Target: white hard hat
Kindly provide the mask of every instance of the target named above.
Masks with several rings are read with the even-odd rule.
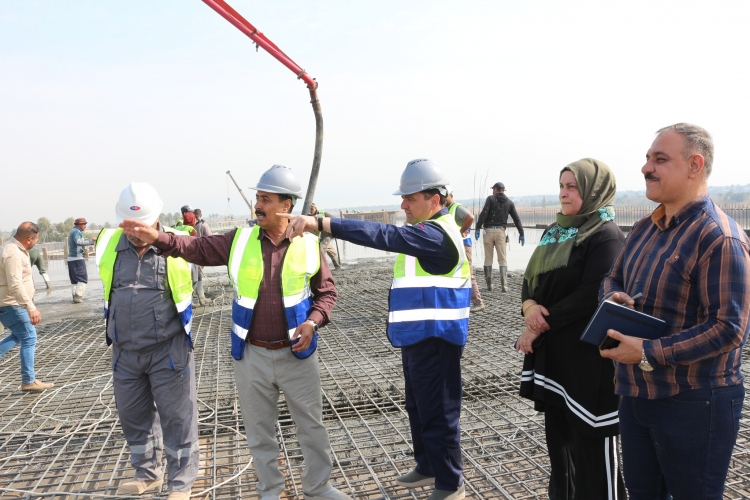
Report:
[[[448,192],[444,188],[449,185],[449,181],[440,168],[436,163],[428,159],[416,159],[409,162],[402,174],[400,182],[399,190],[393,193],[395,195],[408,195],[430,189],[438,188],[442,188],[442,194],[447,196]]]
[[[256,186],[250,188],[250,189],[288,195],[297,198],[302,198],[302,192],[301,184],[298,177],[293,170],[282,165],[273,165],[270,169],[263,173],[259,181]]]
[[[133,182],[122,190],[116,206],[116,212],[118,223],[122,222],[126,219],[132,219],[141,221],[151,226],[159,217],[163,208],[163,202],[154,188],[149,183]]]

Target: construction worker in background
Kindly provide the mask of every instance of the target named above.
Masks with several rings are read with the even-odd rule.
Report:
[[[284,491],[285,479],[278,462],[279,446],[276,436],[279,396],[281,391],[295,423],[305,465],[301,477],[305,500],[350,500],[350,497],[331,485],[332,459],[329,438],[322,419],[322,395],[317,348],[318,328],[328,323],[337,296],[331,272],[321,253],[318,238],[312,234],[291,241],[285,237],[288,221],[277,213],[290,214],[302,191],[298,177],[292,170],[280,165],[275,165],[263,174],[253,189],[257,190],[255,208],[259,224],[252,228],[240,228],[221,235],[192,238],[160,233],[142,222],[127,220],[121,225],[126,233],[154,245],[168,255],[177,255],[199,265],[227,267],[235,295],[232,311],[231,351],[237,388],[247,437],[258,481],[255,489],[263,500],[278,500]]]
[[[42,391],[53,387],[54,383],[45,383],[36,379],[34,366],[37,337],[35,326],[41,322],[41,314],[33,302],[34,288],[28,252],[39,240],[39,227],[32,222],[24,222],[18,227],[14,236],[0,248],[0,323],[10,330],[10,334],[0,342],[0,359],[17,344],[20,344],[21,391]]]
[[[51,285],[49,277],[47,273],[46,266],[42,255],[40,251],[36,248],[31,248],[28,252],[30,260],[31,266],[36,266],[46,285],[46,289],[51,289]]]
[[[472,263],[472,240],[470,234],[470,229],[474,221],[474,217],[472,213],[459,203],[454,201],[453,191],[451,186],[447,186],[448,196],[446,196],[446,207],[449,211],[450,215],[453,216],[456,223],[460,228],[460,232],[463,238],[464,249],[471,273],[472,288],[470,312],[478,312],[484,310],[485,306],[481,296],[475,276],[475,272]]]
[[[194,213],[189,211],[183,213],[183,219],[179,220],[176,225],[175,223],[174,229],[184,232],[191,236],[196,236],[197,232],[195,228],[196,221],[196,217]]]
[[[83,295],[88,279],[86,264],[84,257],[84,247],[96,244],[96,239],[88,239],[84,238],[83,232],[86,228],[87,222],[85,218],[77,218],[74,222],[74,226],[68,237],[68,246],[69,252],[67,258],[69,276],[71,283],[72,295],[74,304],[83,302]]]
[[[328,231],[313,231],[320,239],[320,245],[330,258],[336,270],[341,269],[341,264],[331,235]],[[312,203],[310,209],[310,216],[317,216],[319,212],[315,203]],[[332,217],[333,215],[327,212],[323,212],[325,217]]]
[[[471,295],[471,273],[459,227],[444,206],[449,182],[438,165],[428,159],[417,159],[408,163],[401,177],[400,188],[393,194],[400,195],[408,226],[399,226],[351,219],[302,216],[285,216],[291,219],[287,232],[288,237],[303,236],[305,231],[327,231],[337,238],[380,250],[398,252],[390,293],[387,335],[393,346],[401,348],[405,383],[405,407],[409,416],[416,468],[397,478],[395,482],[406,487],[436,485],[428,500],[456,500],[464,498],[459,420],[461,411],[462,387],[460,361],[467,338]]]
[[[192,208],[188,205],[182,205],[181,210],[182,218],[176,221],[174,227],[185,225],[184,224],[185,213],[191,213],[193,212]]]
[[[196,218],[195,227],[198,237],[209,236],[213,234],[211,229],[209,225],[205,221],[202,217],[202,210],[197,208],[193,211]]]
[[[519,243],[523,246],[525,242],[524,230],[514,204],[505,194],[505,185],[501,182],[497,182],[492,187],[493,194],[487,198],[475,228],[475,240],[479,239],[481,227],[485,227],[484,240],[484,248],[485,252],[484,267],[485,278],[488,290],[492,291],[492,270],[493,248],[497,253],[497,258],[501,283],[501,291],[506,294],[509,290],[507,283],[507,226],[508,216],[511,216],[519,233]]]
[[[120,422],[131,452],[131,462],[136,471],[134,478],[118,485],[117,495],[139,495],[149,491],[158,491],[164,480],[162,454],[166,451],[169,500],[187,500],[198,472],[199,454],[196,387],[191,330],[192,308],[192,281],[189,264],[181,258],[166,257],[147,243],[128,235],[119,229],[102,229],[97,242],[97,264],[103,285],[107,344],[112,346],[113,386]],[[133,182],[122,191],[116,206],[116,215],[119,223],[126,219],[136,219],[159,232],[176,230],[159,225],[159,218],[164,203],[150,184]]]
[[[202,217],[202,213],[201,209],[195,208],[194,213],[196,218],[195,229],[198,237],[203,237],[213,235],[209,225],[204,220]],[[204,276],[202,271],[202,267],[196,266],[197,269],[199,269],[197,282],[195,288],[195,292],[198,297],[200,305],[206,305],[210,301],[206,298],[204,290],[203,281]]]

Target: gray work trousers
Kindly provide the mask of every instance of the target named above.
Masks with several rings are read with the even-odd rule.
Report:
[[[136,479],[154,480],[163,477],[162,454],[166,450],[167,459],[168,486],[170,491],[183,492],[191,489],[198,473],[199,453],[196,387],[193,354],[184,335],[178,335],[162,343],[146,353],[113,348],[113,383],[117,409],[124,434],[131,451],[131,462],[136,471]]]
[[[280,447],[276,435],[276,424],[279,413],[278,407],[279,391],[283,391],[287,406],[297,427],[297,433],[305,464],[301,479],[304,493],[315,497],[329,489],[329,480],[332,469],[331,449],[327,431],[322,422],[322,396],[317,351],[304,360],[296,358],[288,347],[274,350],[247,344],[242,360],[234,360],[235,379],[241,405],[243,420],[258,482],[256,488],[260,497],[278,495],[284,491],[285,478],[278,465]]]

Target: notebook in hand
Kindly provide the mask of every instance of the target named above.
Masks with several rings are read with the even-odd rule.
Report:
[[[626,335],[649,340],[653,340],[661,337],[667,326],[666,322],[660,319],[610,301],[603,301],[600,305],[581,336],[581,340],[597,346],[602,350],[614,348],[620,345],[618,341],[607,336],[607,330],[612,329]]]

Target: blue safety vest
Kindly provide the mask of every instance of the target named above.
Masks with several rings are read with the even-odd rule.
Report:
[[[459,257],[457,264],[451,271],[443,275],[433,275],[423,269],[416,257],[398,254],[394,268],[394,276],[389,295],[389,310],[387,334],[392,345],[396,347],[408,346],[432,337],[437,337],[457,345],[464,345],[467,339],[470,303],[471,299],[471,274],[459,229],[452,215],[446,214],[438,218],[423,222],[437,224],[445,233],[457,249]]]

